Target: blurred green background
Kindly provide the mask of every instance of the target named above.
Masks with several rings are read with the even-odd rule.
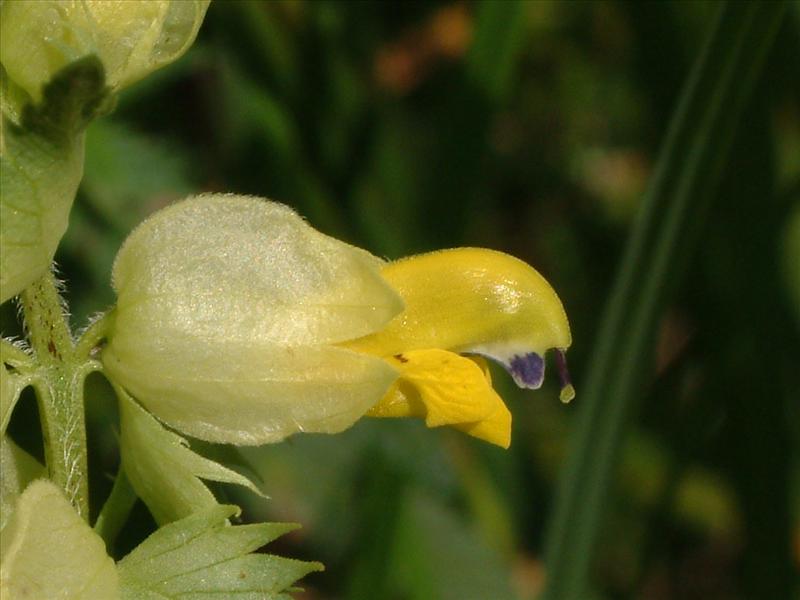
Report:
[[[87,139],[86,173],[58,258],[76,328],[114,302],[108,278],[114,255],[128,232],[149,213],[192,192],[225,191],[263,196],[292,205],[318,229],[391,259],[438,248],[468,245],[502,249],[531,263],[551,281],[568,311],[575,341],[569,356],[578,396],[572,405],[560,405],[553,380],[538,392],[519,392],[504,372],[495,372],[496,384],[514,415],[512,448],[505,452],[452,431],[426,430],[420,421],[364,421],[340,436],[297,436],[280,445],[250,449],[200,448],[258,475],[270,501],[226,488],[218,493],[244,506],[246,520],[297,520],[304,528],[269,549],[283,555],[323,561],[328,571],[306,578],[302,599],[532,600],[543,587],[545,532],[599,321],[627,238],[680,90],[717,10],[715,2],[357,2],[216,0],[194,46],[183,59],[123,93],[115,112],[90,126]],[[790,7],[740,125],[710,209],[696,224],[700,238],[673,290],[654,343],[654,370],[624,430],[623,450],[606,508],[592,575],[598,598],[775,599],[796,597],[800,552],[800,15],[796,2]],[[96,507],[107,493],[118,463],[115,403],[100,377],[90,381],[90,438]],[[35,453],[35,401],[26,396],[10,431]],[[139,505],[122,541],[131,548],[153,525]],[[2,311],[3,333],[19,332],[13,306]]]

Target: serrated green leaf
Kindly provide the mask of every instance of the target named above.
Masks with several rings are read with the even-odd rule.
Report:
[[[9,522],[2,530],[0,559],[0,596],[5,600],[28,599],[90,600],[94,599],[113,600],[119,598],[119,580],[113,561],[106,553],[104,543],[78,515],[58,488],[49,480],[39,480],[30,484],[20,498],[16,509]]]
[[[118,564],[124,599],[183,599],[206,598],[211,594],[239,600],[254,598],[265,600],[290,598],[284,592],[299,578],[313,571],[322,569],[320,565],[263,554],[250,553],[296,527],[292,524],[268,523],[254,525],[232,526],[227,523],[228,518],[238,513],[237,506],[217,505],[160,528]]]
[[[234,526],[221,526],[211,535],[205,532],[198,536],[181,540],[181,546],[165,552],[160,552],[151,560],[138,562],[142,573],[148,573],[152,579],[160,579],[163,583],[162,588],[177,593],[202,585],[194,580],[194,571],[202,569],[207,569],[245,556],[290,530],[295,529],[293,524],[266,524]],[[293,583],[293,579],[284,584]]]
[[[11,298],[44,273],[49,267],[58,244],[67,227],[70,209],[83,173],[84,137],[82,130],[106,98],[102,67],[95,57],[87,57],[60,70],[45,88],[42,104],[25,106],[19,125],[12,120],[12,116],[4,111],[0,133],[0,303]]]
[[[194,452],[189,448],[185,439],[166,429],[151,415],[143,409],[123,390],[119,390],[121,433],[120,447],[124,469],[136,493],[147,505],[157,522],[162,524],[177,520],[217,504],[215,497],[200,479],[236,484],[246,487],[257,494],[262,495],[252,482],[242,475]]]

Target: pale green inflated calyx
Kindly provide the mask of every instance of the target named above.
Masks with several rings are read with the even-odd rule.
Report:
[[[97,55],[103,63],[108,84],[114,89],[124,87],[177,58],[191,45],[201,24],[210,0],[17,0],[3,3],[0,15],[0,48],[3,66],[9,79],[27,94],[34,103],[40,102],[44,85],[63,67],[85,56]]]
[[[112,280],[118,299],[102,360],[108,375],[162,421],[189,435],[210,441],[244,444],[275,442],[299,431],[335,433],[349,427],[383,396],[396,377],[396,371],[384,360],[335,345],[379,330],[404,308],[402,301],[379,273],[384,262],[366,252],[318,232],[286,206],[258,198],[229,195],[207,195],[190,198],[155,214],[132,233],[116,257]]]

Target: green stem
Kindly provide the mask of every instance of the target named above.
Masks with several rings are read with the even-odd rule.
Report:
[[[137,496],[123,468],[121,464],[110,494],[103,507],[94,526],[94,529],[104,540],[110,553],[117,536],[126,522],[137,499]]]
[[[22,349],[14,345],[10,340],[4,338],[0,340],[0,361],[13,367],[25,370],[31,370],[36,366],[32,356]]]
[[[77,342],[75,349],[76,356],[83,358],[88,358],[94,349],[105,337],[114,318],[114,311],[113,310],[104,314],[89,325],[81,335]]]
[[[49,478],[63,489],[68,499],[83,518],[88,520],[88,470],[83,391],[85,377],[95,368],[94,364],[78,358],[67,322],[64,309],[53,274],[48,273],[25,290],[20,297],[30,343],[40,367],[34,386],[38,398],[44,442],[44,450]]]
[[[780,2],[733,2],[722,4],[716,23],[683,91],[658,160],[657,167],[631,235],[603,321],[580,404],[577,428],[557,494],[555,514],[549,528],[546,552],[547,580],[543,600],[577,600],[589,597],[589,572],[603,521],[605,499],[612,482],[626,426],[650,369],[655,328],[684,262],[688,258],[731,143],[732,137],[787,4]]]

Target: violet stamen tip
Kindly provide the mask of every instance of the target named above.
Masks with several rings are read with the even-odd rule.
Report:
[[[576,394],[574,386],[572,385],[566,361],[565,351],[561,349],[556,349],[556,363],[559,376],[561,383],[561,388],[559,396],[561,402],[566,404],[573,400]]]

